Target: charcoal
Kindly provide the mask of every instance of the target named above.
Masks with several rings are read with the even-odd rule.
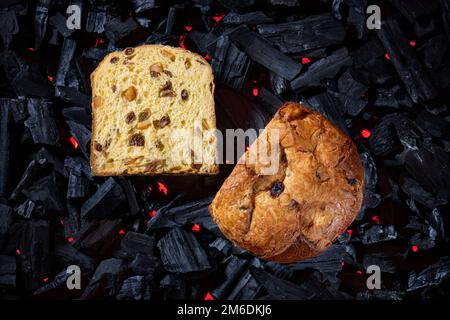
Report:
[[[166,28],[165,33],[169,35],[177,35],[182,28],[183,24],[185,15],[185,8],[181,6],[172,6],[169,10],[167,15],[166,24]]]
[[[96,193],[85,202],[81,208],[81,217],[84,219],[101,219],[111,215],[114,211],[125,199],[123,192],[123,190],[117,182],[111,177],[110,177],[97,189]]]
[[[398,109],[402,106],[408,107],[412,107],[412,102],[407,93],[399,86],[395,86],[391,88],[382,88],[378,89],[376,100],[374,104],[376,106],[387,107]]]
[[[82,198],[88,196],[89,192],[89,180],[85,177],[72,171],[69,176],[68,182],[67,193],[67,199]]]
[[[234,286],[234,287],[230,294],[224,299],[229,300],[250,300],[255,298],[261,288],[261,284],[259,284],[257,280],[252,273],[251,268],[261,268],[262,266],[261,262],[258,258],[254,258],[248,263],[249,267],[241,276]]]
[[[231,12],[226,15],[222,20],[222,22],[227,24],[236,25],[245,24],[250,25],[265,24],[273,22],[272,18],[268,17],[264,12],[260,11],[255,11],[253,12],[246,13],[240,14],[235,12]]]
[[[0,102],[0,197],[6,197],[10,190],[8,190],[8,185],[10,173],[10,165],[11,140],[12,132],[11,134],[12,126],[11,128],[12,123],[11,110],[5,99],[1,99]]]
[[[112,258],[111,259],[103,260],[98,266],[91,280],[84,291],[81,297],[82,300],[99,298],[104,297],[112,297],[116,295],[120,291],[120,287],[125,276],[127,267],[123,260]]]
[[[319,60],[311,65],[306,72],[303,73],[295,79],[291,81],[291,86],[293,90],[313,86],[318,86],[322,80],[334,77],[342,68],[351,65],[352,61],[351,57],[348,55],[348,51],[344,48],[336,50],[336,51],[326,58]]]
[[[160,286],[164,293],[165,298],[174,299],[186,299],[187,293],[186,294],[187,289],[187,285],[185,281],[177,275],[169,274],[164,277],[160,282]]]
[[[105,12],[101,11],[89,11],[87,15],[86,24],[86,31],[92,33],[96,33],[100,34],[104,32],[105,30],[105,25],[110,19],[110,18]]]
[[[210,269],[211,267],[208,260],[208,256],[201,246],[192,232],[188,232],[178,228],[174,228],[159,241],[157,245],[161,255],[161,259],[164,267],[167,271],[175,273],[184,273],[202,271]]]
[[[393,240],[397,238],[397,231],[393,225],[386,226],[376,225],[369,226],[364,224],[358,228],[358,232],[361,236],[362,244],[371,244],[380,242]]]
[[[130,2],[135,13],[139,13],[152,9],[156,7],[156,1],[154,0],[131,0]]]
[[[45,159],[52,167],[53,165],[53,170],[54,170],[60,174],[64,175],[64,166],[62,160],[55,153],[50,151],[45,147],[41,147],[38,152],[37,151],[34,155],[34,160],[40,161],[38,160]]]
[[[395,274],[399,272],[402,264],[406,257],[406,253],[404,249],[397,245],[393,245],[388,243],[385,243],[372,246],[368,249],[364,250],[362,257],[362,265],[365,270],[371,265],[375,265],[379,266],[381,271],[385,273]]]
[[[35,202],[39,202],[43,204],[45,210],[63,211],[65,208],[65,194],[63,194],[65,187],[65,182],[62,176],[58,172],[53,171],[49,176],[46,176],[34,182],[26,189],[21,192],[29,199]]]
[[[35,47],[36,49],[40,48],[42,42],[46,32],[48,19],[49,9],[51,5],[52,0],[39,0],[36,7],[36,13],[34,21],[35,41]]]
[[[383,23],[381,29],[377,29],[377,34],[389,54],[391,61],[404,84],[412,100],[416,103],[426,101],[435,98],[437,93],[425,69],[419,60],[415,52],[411,47],[403,35],[405,34],[396,20],[390,17]]]
[[[148,275],[152,276],[155,274],[156,270],[158,270],[161,264],[159,259],[155,257],[145,254],[137,253],[135,257],[129,265],[133,273],[134,274],[147,276]]]
[[[357,81],[353,76],[349,69],[338,79],[339,97],[346,111],[346,113],[352,116],[356,116],[366,107],[368,103],[368,99],[364,97],[365,93],[367,92],[368,88],[367,86]]]
[[[234,9],[245,8],[253,6],[255,4],[255,0],[218,0],[220,4],[229,9]]]
[[[63,243],[58,243],[55,247],[54,253],[57,261],[60,266],[65,268],[71,265],[75,265],[79,266],[83,273],[91,273],[94,269],[94,260],[90,257],[83,253],[77,250],[72,246],[65,242]]]
[[[441,257],[439,261],[427,267],[419,272],[414,272],[414,271],[409,274],[407,291],[411,291],[423,288],[429,286],[437,285],[449,278],[450,274],[450,262],[448,257]]]
[[[220,36],[217,40],[214,58],[211,65],[216,79],[224,83],[237,90],[242,89],[250,64],[250,62],[246,54],[239,50],[236,45],[233,44],[227,36]]]
[[[363,39],[366,37],[367,33],[368,30],[366,26],[366,22],[365,5],[361,5],[363,6],[352,6],[350,7],[348,16],[347,21],[349,25],[353,26],[356,32],[356,37],[359,39]]]
[[[128,204],[129,212],[131,215],[135,215],[139,213],[140,212],[140,208],[137,199],[136,195],[136,191],[133,185],[130,181],[130,180],[123,178],[118,178],[118,181],[120,185],[124,191],[127,199]]]
[[[278,24],[266,24],[258,26],[258,32],[273,44],[280,48],[283,53],[297,53],[312,49],[321,48],[341,44],[345,37],[345,31],[342,23],[335,19],[329,14],[321,14],[323,15],[310,16],[301,20],[297,21]]]
[[[289,89],[289,84],[287,80],[283,78],[272,72],[270,72],[270,79],[271,87],[273,91],[275,94],[280,95],[282,94]]]
[[[437,233],[440,238],[445,240],[447,238],[442,215],[438,209],[437,208],[433,208],[430,212],[427,212],[427,219],[431,226],[435,229]]]
[[[450,170],[447,170],[450,160],[450,155],[437,145],[425,145],[418,150],[412,150],[406,153],[405,162],[405,167],[408,173],[426,190],[433,193],[437,198],[441,199],[450,200]]]
[[[29,219],[33,214],[36,208],[36,203],[30,200],[26,200],[25,202],[15,208],[15,212],[21,216],[26,219]]]
[[[444,199],[436,198],[431,194],[422,188],[422,186],[416,181],[408,177],[405,177],[404,182],[401,187],[403,192],[404,192],[411,197],[416,201],[426,206],[431,209],[441,205],[444,205],[448,202]]]
[[[113,18],[106,23],[104,29],[105,27],[105,33],[108,38],[114,43],[128,36],[132,32],[138,28],[139,26],[135,19],[132,17],[130,17],[123,22],[120,18]]]
[[[154,254],[154,239],[146,234],[142,234],[134,232],[128,232],[122,240],[120,246],[121,250],[126,253],[128,257],[132,258],[139,254],[146,255],[150,255],[150,256]]]
[[[421,111],[416,118],[416,125],[434,137],[450,140],[450,123],[438,116],[432,114],[426,111]]]
[[[73,246],[79,250],[91,256],[103,256],[110,248],[114,239],[118,236],[118,232],[120,228],[122,223],[122,219],[117,219],[115,220],[94,220],[84,227],[80,233],[77,239],[73,242]]]
[[[432,14],[433,11],[437,9],[438,3],[437,1],[430,1],[427,3],[422,2],[424,1],[416,0],[405,1],[399,0],[391,0],[392,4],[401,12],[403,16],[411,22],[417,21],[419,17]]]
[[[8,232],[13,220],[13,212],[12,208],[6,205],[0,203],[0,248],[2,247],[5,240],[8,234]]]
[[[67,121],[68,126],[69,125],[72,136],[74,137],[78,144],[81,150],[86,157],[89,158],[90,150],[91,131],[84,126],[76,122],[72,121]]]
[[[54,146],[58,146],[60,142],[60,138],[58,128],[54,117],[52,104],[49,100],[39,99],[28,99],[28,111],[30,116],[25,122],[25,124],[29,129],[33,138],[34,143],[39,144],[44,144]]]
[[[18,278],[22,287],[28,292],[32,292],[42,285],[42,281],[50,275],[49,228],[48,222],[41,220],[31,220],[29,221],[23,221],[17,224],[16,234],[20,235],[19,238],[18,248],[21,253],[18,257]]]
[[[408,223],[405,227],[406,230],[410,230],[415,231],[414,235],[410,237],[410,245],[417,245],[419,249],[426,250],[435,247],[435,243],[437,235],[437,231],[428,223],[428,221],[422,219],[415,216],[410,216]]]
[[[216,43],[218,39],[218,36],[211,32],[206,33],[204,32],[200,32],[196,30],[191,30],[188,35],[191,40],[196,44],[201,51],[205,52],[212,53],[213,47],[215,48],[216,47]]]
[[[64,164],[65,174],[67,178],[71,172],[78,174],[82,173],[91,180],[92,180],[92,174],[91,169],[88,162],[86,160],[79,157],[66,157],[64,161]]]
[[[395,128],[394,121],[398,120],[398,116],[386,116],[376,127],[372,129],[371,134],[369,141],[369,146],[372,153],[377,156],[385,156],[400,152],[402,150],[402,146],[398,142],[396,133]]]
[[[61,51],[61,54],[55,80],[56,96],[60,96],[59,91],[58,93],[58,88],[62,86],[62,87],[66,85],[66,78],[69,71],[71,62],[73,58],[76,48],[76,42],[69,38],[65,38],[63,44]]]
[[[386,301],[403,300],[403,295],[400,293],[396,291],[382,290],[365,290],[367,291],[358,292],[357,297],[356,295],[356,300],[377,300]]]
[[[25,189],[29,187],[34,181],[44,176],[48,172],[49,166],[47,159],[40,159],[38,160],[32,160],[27,167],[15,189],[11,194],[10,199],[14,200],[18,199]]]
[[[344,132],[349,132],[345,124],[343,116],[344,109],[341,105],[339,101],[333,97],[330,93],[322,93],[307,99],[307,102],[312,109],[318,112],[324,116],[338,127]]]
[[[284,101],[263,86],[259,91],[258,99],[261,103],[269,115],[274,115],[278,109],[282,106],[283,102]]]
[[[0,36],[2,40],[3,44],[3,48],[8,49],[11,42],[13,36],[19,32],[19,27],[15,11],[11,10],[3,10],[1,11],[0,12]]]
[[[23,97],[19,97],[18,99],[10,99],[0,98],[0,105],[4,105],[2,104],[8,105],[7,110],[8,108],[10,113],[11,113],[15,123],[22,123],[29,116],[27,106],[27,101],[28,100]],[[5,116],[5,119],[7,119],[7,116]]]
[[[4,255],[0,255],[0,288],[2,288],[15,289],[16,285],[16,259],[13,257]]]
[[[57,13],[51,17],[50,17],[49,21],[50,25],[54,27],[62,36],[66,38],[70,36],[73,33],[74,29],[68,29],[67,26],[67,18],[59,12],[55,12]]]
[[[143,296],[143,277],[141,276],[134,276],[124,280],[119,292],[116,297],[117,300],[141,300]]]
[[[82,56],[87,59],[94,60],[95,60],[97,64],[99,62],[109,53],[108,50],[100,48],[87,48],[83,50]]]
[[[157,215],[150,220],[148,227],[153,229],[179,226],[180,227],[189,224],[197,224],[219,235],[221,234],[217,226],[212,219],[209,213],[208,207],[212,201],[212,197],[206,198],[191,202],[186,203],[179,206],[174,205],[170,205],[162,208],[158,211]]]
[[[220,300],[224,297],[230,292],[233,287],[233,284],[237,281],[241,274],[245,271],[248,261],[238,258],[232,255],[227,261],[226,267],[224,271],[225,275],[225,281],[220,285],[214,289],[211,293],[214,297]]]
[[[448,48],[448,39],[444,34],[440,34],[433,37],[427,42],[425,49],[425,53],[424,62],[426,67],[431,70],[436,70],[442,63]]]
[[[220,237],[217,237],[209,246],[212,248],[214,248],[221,252],[226,256],[228,256],[230,253],[232,248],[232,244],[227,240]]]
[[[64,231],[64,235],[66,239],[70,239],[71,238],[75,239],[77,237],[79,230],[80,232],[81,226],[80,209],[70,201],[68,201],[67,204],[67,215],[63,216],[62,220]]]
[[[284,78],[291,80],[295,78],[300,73],[302,66],[294,61],[289,57],[271,46],[269,42],[262,37],[246,28],[240,27],[231,33],[230,37],[240,45],[251,59]]]

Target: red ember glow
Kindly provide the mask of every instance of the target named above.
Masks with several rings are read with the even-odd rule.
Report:
[[[306,57],[302,57],[301,63],[304,65],[305,64],[307,64],[311,62],[311,60],[310,59]]]
[[[363,129],[361,132],[362,137],[367,139],[368,138],[372,135],[371,134],[370,130],[366,129]]]
[[[159,192],[164,193],[162,194],[166,195],[168,194],[168,190],[166,186],[162,183],[161,182],[157,182],[158,186],[158,188]]]
[[[28,50],[26,51],[32,52],[36,51],[36,49],[31,47],[30,47],[26,49]]]
[[[252,95],[256,97],[259,95],[259,90],[257,86],[255,86],[252,90]]]
[[[186,35],[181,35],[179,38],[179,44],[181,48],[186,49],[185,43],[184,45],[186,39]]]
[[[157,214],[157,211],[155,210],[153,210],[149,212],[150,217],[154,218],[153,217]]]
[[[195,232],[199,232],[200,230],[200,225],[196,224],[195,223],[191,230]]]
[[[413,40],[412,40],[409,42],[410,46],[414,47],[416,44],[417,43]]]
[[[390,56],[387,52],[385,55],[386,60],[387,59],[390,60]]]
[[[362,271],[361,270],[357,270],[356,274],[357,273],[359,275],[363,274],[362,273]]]
[[[53,82],[54,78],[53,76],[48,75],[48,77],[47,77],[50,82]]]
[[[192,27],[188,25],[186,27],[185,25],[185,30],[188,32],[192,30]]]
[[[221,21],[225,15],[225,13],[220,13],[215,15],[211,18],[217,22]]]
[[[413,245],[411,248],[413,252],[417,252],[418,250],[418,246],[417,245]]]
[[[204,297],[204,300],[214,300],[214,297],[208,292],[207,292]]]
[[[374,215],[372,218],[372,219],[376,224],[380,224],[379,216],[378,215]]]
[[[207,60],[211,60],[211,57],[207,54],[203,57]]]
[[[75,149],[77,149],[79,145],[78,144],[78,143],[72,135],[69,139],[69,140]]]
[[[74,237],[68,237],[67,239],[68,243],[71,243],[75,240]]]
[[[17,255],[21,255],[21,253],[22,253],[20,249],[16,249],[16,251],[15,251]]]
[[[42,281],[44,282],[48,282],[49,280],[49,278],[47,277],[45,278],[43,278]]]
[[[353,231],[354,230],[349,229],[348,228],[347,232],[351,238]]]
[[[120,235],[124,235],[125,233],[126,232],[122,229],[120,230],[119,230],[118,234]]]

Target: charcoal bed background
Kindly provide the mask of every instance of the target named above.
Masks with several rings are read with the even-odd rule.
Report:
[[[450,0],[394,0],[373,2],[364,0],[211,0],[183,1],[133,0],[121,1],[41,0],[37,1],[3,0],[0,4],[0,292],[1,298],[114,299],[445,299],[450,295],[449,222],[450,175],[449,166],[450,129],[448,108],[450,87]],[[366,171],[366,189],[363,209],[356,220],[328,251],[315,259],[284,265],[263,261],[234,246],[223,237],[209,215],[207,207],[218,188],[233,168],[224,164],[218,177],[135,177],[93,178],[88,164],[91,123],[89,74],[107,53],[143,43],[160,43],[183,47],[203,55],[212,65],[216,80],[216,108],[219,128],[263,128],[283,101],[303,101],[326,116],[354,139]],[[383,24],[381,30],[368,30],[365,24],[367,4],[381,5]],[[78,265],[82,272],[82,290],[68,290],[65,283],[68,265]],[[367,266],[377,264],[382,272],[382,290],[366,290]],[[72,4],[82,8],[81,30],[69,30],[66,25],[66,8]]]

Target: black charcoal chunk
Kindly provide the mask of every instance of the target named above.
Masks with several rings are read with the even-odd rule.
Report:
[[[113,18],[105,24],[105,33],[108,38],[114,43],[126,37],[139,27],[138,23],[136,21],[133,17],[130,17],[124,21],[119,18]]]
[[[217,237],[209,246],[212,248],[214,248],[221,252],[222,252],[223,255],[228,256],[230,253],[232,249],[233,245],[227,240],[220,237]]]
[[[85,202],[81,208],[81,215],[83,219],[100,219],[104,218],[113,214],[115,209],[125,200],[125,195],[123,194],[123,190],[120,186],[114,179],[115,178],[110,177],[100,186],[94,195]]]
[[[188,296],[187,291],[187,284],[185,280],[177,275],[169,274],[164,277],[160,282],[160,287],[164,294],[165,299],[184,299]]]
[[[238,49],[237,46],[230,41],[229,37],[225,36],[222,36],[217,39],[215,53],[212,63],[212,68],[214,73],[215,79],[237,90],[242,89],[250,65],[250,61],[246,54]]]
[[[138,275],[139,276],[134,276],[126,279],[124,280],[119,292],[116,297],[117,300],[141,300],[143,296],[144,290],[143,281],[143,277]]]
[[[22,123],[29,116],[28,112],[27,103],[27,99],[23,97],[19,97],[18,99],[12,99],[0,98],[0,105],[4,104],[8,105],[9,111],[11,113],[15,123]]]
[[[411,291],[419,289],[430,286],[437,285],[449,278],[450,274],[450,261],[448,257],[441,257],[439,261],[427,267],[419,272],[412,272],[409,274],[407,291]]]
[[[358,292],[356,296],[356,300],[375,300],[386,301],[403,300],[403,294],[399,292],[395,291],[383,290],[365,290],[367,291]]]
[[[289,22],[278,24],[264,24],[257,27],[260,34],[270,41],[273,44],[280,48],[283,53],[299,53],[308,50],[331,46],[341,44],[345,37],[345,31],[341,22],[335,19],[329,14],[323,14],[308,17],[298,21]]]
[[[408,94],[400,86],[396,85],[391,88],[378,88],[375,102],[375,106],[386,107],[398,109],[402,106],[408,107],[412,107],[413,103],[410,98]]]
[[[261,285],[253,275],[250,268],[261,268],[263,263],[257,258],[253,258],[249,263],[249,268],[241,275],[239,279],[234,285],[234,287],[231,292],[224,300],[249,300],[254,299],[260,290],[261,289]]]
[[[218,36],[211,32],[206,33],[195,30],[191,30],[188,35],[191,40],[198,46],[201,51],[211,53],[209,52],[213,51],[216,46],[216,42],[218,38]]]
[[[139,13],[155,8],[157,4],[155,0],[131,0],[130,2],[135,13]]]
[[[376,126],[371,130],[371,135],[369,139],[369,145],[370,149],[374,155],[379,156],[383,156],[392,155],[402,151],[402,147],[397,138],[394,122],[400,118],[396,115],[388,115]]]
[[[60,139],[58,128],[54,117],[53,108],[51,101],[43,99],[28,99],[28,112],[30,116],[25,122],[25,124],[29,129],[33,138],[34,143],[39,144],[43,144],[55,146],[59,145]]]
[[[57,13],[51,17],[50,17],[49,21],[52,26],[64,37],[66,38],[70,36],[74,31],[76,29],[69,29],[67,26],[67,18],[59,12],[55,12]]]
[[[99,63],[109,52],[108,50],[100,48],[86,48],[83,50],[82,57],[87,58],[85,59],[95,60],[95,63]]]
[[[167,271],[175,273],[185,273],[202,271],[210,269],[211,267],[206,253],[192,232],[188,232],[179,228],[174,228],[158,242],[158,248],[160,252],[163,265]]]
[[[89,158],[90,152],[90,148],[91,132],[89,129],[82,125],[76,122],[72,121],[66,121],[70,128],[70,130],[72,135],[78,143],[79,146],[84,155],[88,158]]]
[[[82,300],[110,297],[113,297],[120,292],[120,287],[125,277],[127,267],[124,261],[120,259],[110,258],[112,259],[103,260],[98,266],[91,280],[84,291],[81,297]]]
[[[356,32],[356,37],[359,39],[363,39],[366,37],[368,29],[366,25],[366,7],[364,3],[361,3],[356,6],[351,6],[349,10],[348,17],[347,19],[348,25],[352,26]]]
[[[415,180],[405,176],[404,182],[401,187],[402,191],[404,192],[416,201],[422,204],[431,209],[441,205],[444,205],[448,202],[444,199],[437,198],[422,188],[422,186]]]
[[[36,160],[32,160],[23,173],[22,177],[15,188],[10,197],[11,200],[17,200],[26,188],[27,188],[35,181],[45,176],[49,171],[50,166],[46,158]]]
[[[6,239],[8,232],[13,220],[13,212],[12,208],[6,205],[0,203],[0,248],[2,247],[3,243]]]
[[[253,11],[255,12],[244,13],[240,14],[235,12],[231,12],[226,15],[223,19],[222,22],[227,24],[238,25],[242,24],[253,25],[259,24],[270,23],[273,21],[272,18],[267,16],[264,12],[260,11]]]
[[[395,274],[399,272],[406,257],[406,252],[404,248],[398,245],[394,245],[390,243],[385,243],[367,247],[365,249],[362,253],[362,265],[366,271],[369,266],[374,265],[378,266],[383,273]]]
[[[51,5],[52,0],[39,0],[36,7],[36,13],[34,21],[35,43],[35,49],[39,49],[44,38],[47,28],[49,9]]]
[[[13,257],[4,255],[0,255],[0,288],[2,288],[15,289],[16,285],[16,259]]]
[[[250,7],[254,5],[256,1],[254,0],[218,0],[220,4],[229,9],[237,9]]]
[[[148,276],[154,277],[156,271],[160,268],[161,264],[160,260],[158,258],[145,254],[137,253],[134,259],[130,262],[129,266],[133,273],[134,274]]]
[[[63,211],[65,208],[65,198],[64,189],[66,188],[64,179],[60,174],[53,170],[51,174],[33,182],[27,189],[22,190],[22,193],[29,199],[35,202],[39,202],[43,204],[45,210]]]
[[[76,249],[67,242],[62,242],[64,243],[59,243],[55,245],[54,254],[56,259],[59,266],[66,268],[71,265],[75,265],[79,266],[83,273],[91,273],[94,269],[94,259],[88,256],[80,251]]]
[[[153,237],[143,234],[129,231],[122,240],[120,245],[120,249],[125,252],[128,257],[132,258],[139,254],[146,255],[150,255],[150,256],[154,254],[154,241]]]
[[[431,15],[434,10],[438,7],[437,1],[430,1],[426,3],[420,0],[410,0],[406,1],[398,0],[393,0],[391,1],[395,8],[401,12],[401,14],[411,22],[417,21],[421,16]]]
[[[289,57],[276,49],[265,39],[256,33],[251,31],[248,28],[240,27],[231,33],[230,37],[242,47],[251,59],[284,78],[291,80],[295,78],[300,72],[302,68],[301,64],[297,63]]]
[[[73,172],[71,172],[69,176],[68,182],[67,193],[67,199],[82,198],[88,196],[89,192],[89,180],[85,177],[80,174]]]
[[[444,34],[440,34],[433,37],[427,42],[425,49],[425,54],[424,61],[425,65],[429,70],[436,71],[438,67],[442,64],[444,58],[445,58],[448,47],[448,39]]]
[[[214,297],[220,300],[227,296],[233,288],[233,285],[238,281],[240,277],[246,269],[248,262],[247,260],[237,258],[236,256],[230,256],[226,262],[227,264],[224,271],[225,277],[225,281],[220,285],[214,289],[211,293]]]
[[[19,32],[19,27],[15,10],[7,10],[0,11],[0,36],[2,40],[3,44],[3,48],[8,49],[11,42],[13,36]]]
[[[69,38],[65,38],[63,44],[62,49],[56,76],[55,80],[55,84],[56,96],[60,96],[59,92],[57,88],[66,86],[66,80],[76,48],[76,41]]]
[[[56,275],[52,281],[47,283],[41,287],[36,290],[33,294],[33,296],[37,296],[41,297],[47,294],[54,292],[54,294],[58,294],[56,292],[63,288],[66,289],[67,287],[66,283],[68,278],[71,275],[65,271],[67,270],[62,270],[61,272]]]
[[[344,108],[341,104],[339,100],[332,96],[329,92],[325,92],[309,98],[307,102],[310,107],[324,116],[338,127],[344,132],[348,133],[348,130],[344,120]]]
[[[63,216],[62,219],[63,226],[64,230],[64,235],[66,239],[75,239],[77,236],[82,226],[82,224],[80,214],[80,210],[78,206],[71,203],[73,202],[69,201],[67,203],[67,215]]]
[[[89,163],[85,159],[78,157],[66,157],[64,161],[64,165],[65,175],[67,178],[72,171],[78,174],[82,173],[91,180],[92,180],[92,174],[91,169]]]
[[[346,113],[352,116],[356,116],[367,106],[368,102],[368,98],[365,97],[368,87],[355,79],[349,69],[338,79],[339,98],[344,106]]]
[[[89,255],[95,257],[102,256],[110,249],[114,239],[118,236],[118,233],[122,223],[122,219],[117,219],[115,220],[94,220],[84,227],[80,233],[77,239],[73,242],[73,246],[79,250]]]
[[[10,190],[8,190],[9,186],[8,182],[9,182],[11,161],[10,157],[12,138],[12,121],[10,105],[6,99],[1,99],[0,102],[0,197],[6,197]]]
[[[129,180],[122,177],[119,177],[117,181],[123,189],[127,199],[128,204],[129,212],[131,215],[135,215],[139,213],[140,212],[140,208],[137,199],[136,195],[136,191],[133,185]]]
[[[376,225],[368,226],[364,224],[359,227],[358,231],[360,235],[363,244],[371,244],[380,242],[393,240],[397,238],[398,233],[393,225],[386,226]]]
[[[96,33],[100,34],[104,32],[105,30],[105,25],[110,19],[110,17],[103,11],[89,11],[87,15],[86,24],[86,31],[90,33]]]
[[[398,22],[390,16],[383,23],[380,29],[376,30],[378,36],[389,54],[390,60],[394,66],[398,74],[402,80],[412,100],[416,103],[426,101],[435,98],[437,93],[425,69],[418,58],[414,50],[413,50],[404,36],[406,33],[401,28]]]
[[[32,215],[36,208],[36,203],[30,200],[27,200],[15,208],[16,213],[26,219],[29,219]]]
[[[296,90],[307,87],[320,85],[320,81],[334,77],[343,67],[350,66],[352,63],[352,58],[348,54],[347,49],[341,48],[332,53],[328,58],[321,59],[309,66],[308,70],[298,76],[298,77],[291,81],[291,86],[293,90]]]
[[[433,114],[426,111],[421,111],[418,115],[416,119],[416,123],[418,127],[429,133],[431,136],[444,139],[446,140],[450,140],[450,123],[441,117]]]
[[[259,102],[260,102],[270,116],[273,116],[283,104],[284,102],[282,99],[274,94],[269,90],[264,87],[261,87],[258,97]]]
[[[282,94],[289,89],[289,82],[285,79],[272,72],[270,72],[270,81],[271,87],[274,93],[278,95],[280,95]]]

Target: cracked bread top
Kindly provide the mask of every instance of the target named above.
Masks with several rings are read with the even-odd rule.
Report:
[[[210,212],[223,233],[236,244],[264,259],[282,262],[292,262],[315,256],[324,251],[352,222],[361,208],[363,196],[364,173],[357,150],[351,139],[320,114],[300,104],[289,102],[282,106],[260,136],[252,145],[244,156],[258,152],[257,144],[264,140],[268,141],[272,129],[278,129],[280,140],[277,154],[278,168],[277,173],[263,176],[261,163],[238,163],[217,194],[210,207]]]

